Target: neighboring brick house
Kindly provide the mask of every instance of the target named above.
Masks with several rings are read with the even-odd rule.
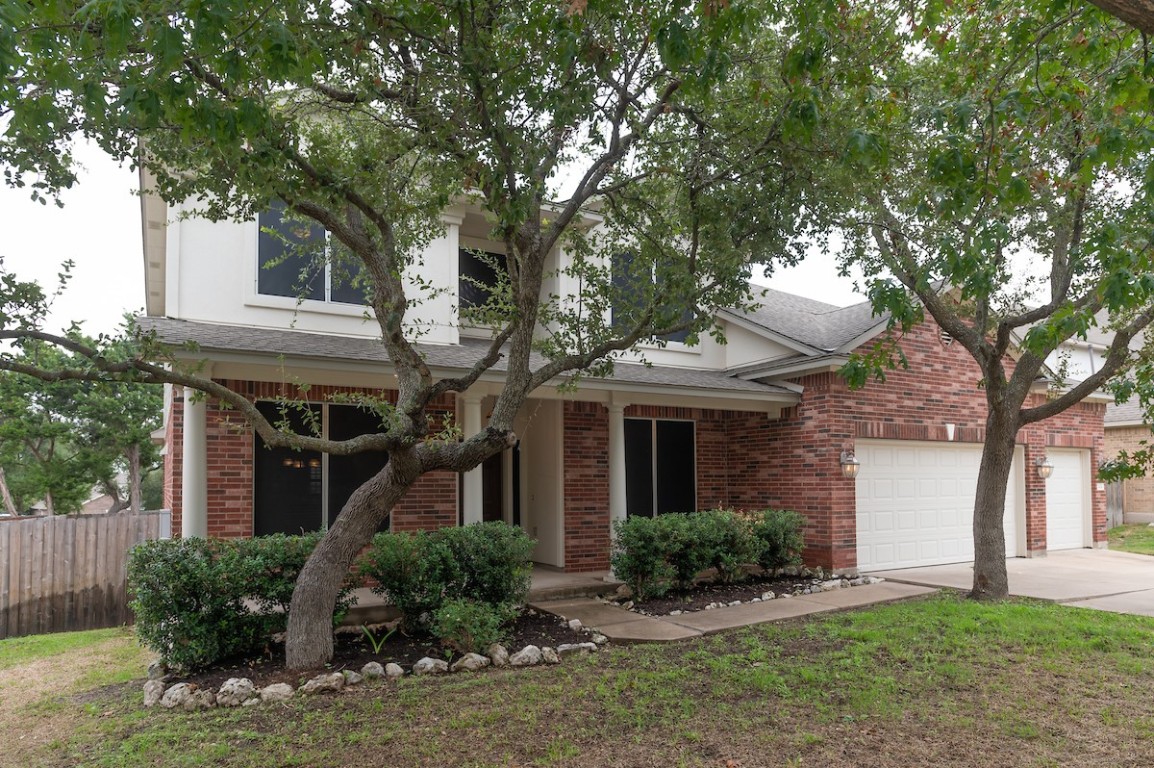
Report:
[[[1150,448],[1154,443],[1154,435],[1148,423],[1136,398],[1125,403],[1108,405],[1105,417],[1105,459],[1115,459],[1121,451],[1133,452]],[[1154,476],[1148,475],[1121,481],[1121,506],[1124,523],[1154,523]]]
[[[605,571],[608,565],[612,519],[720,506],[793,508],[808,517],[806,560],[834,568],[886,568],[972,560],[972,506],[985,412],[978,369],[965,351],[927,323],[903,339],[910,367],[852,393],[836,372],[850,354],[885,329],[865,303],[844,309],[767,289],[757,311],[718,313],[728,344],[707,337],[695,348],[679,342],[644,350],[649,367],[634,355],[619,361],[611,379],[583,378],[575,388],[544,387],[531,396],[514,425],[521,443],[462,477],[443,472],[423,478],[389,519],[394,531],[499,518],[523,527],[537,540],[534,560],[570,571]],[[282,274],[259,268],[275,253],[257,223],[212,223],[173,214],[155,196],[143,197],[148,314],[141,322],[186,358],[203,361],[203,372],[269,408],[279,395],[309,399],[322,431],[332,437],[349,437],[372,427],[361,411],[330,399],[337,392],[388,392],[388,360],[354,291],[323,270],[303,300],[289,294]],[[266,448],[234,411],[169,390],[166,428],[166,500],[184,534],[237,536],[325,527],[334,518],[350,491],[382,464],[383,456],[335,457]],[[1010,555],[1039,554],[1051,549],[1101,545],[1105,537],[1105,501],[1092,475],[1102,455],[1104,398],[1096,398],[1022,432],[1008,496],[1007,537]],[[448,289],[417,309],[424,333],[420,347],[434,375],[452,375],[476,361],[485,345],[483,336],[453,323],[458,303],[468,300],[473,250],[495,250],[480,212],[463,209],[445,213],[445,236],[429,244],[422,277]],[[435,409],[469,432],[480,427],[502,381],[498,368],[464,395],[438,402]],[[862,464],[856,481],[842,476],[842,454],[855,454]],[[560,271],[548,290],[563,297],[579,291]],[[1033,468],[1045,456],[1055,465],[1052,478],[1043,482]]]

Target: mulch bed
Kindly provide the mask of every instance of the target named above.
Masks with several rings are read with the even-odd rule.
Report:
[[[725,605],[735,601],[745,603],[768,592],[773,592],[777,598],[786,593],[803,594],[804,590],[822,582],[822,579],[785,576],[769,577],[759,575],[750,577],[743,581],[730,584],[704,583],[696,585],[690,589],[681,590],[675,589],[663,596],[642,601],[633,601],[634,610],[648,615],[659,616],[669,615],[672,611],[691,612],[703,610],[708,606],[715,604]],[[617,599],[618,604],[626,603],[626,599]]]
[[[171,679],[168,683],[191,682],[201,687],[215,689],[230,678],[249,678],[258,688],[283,681],[296,686],[320,673],[346,670],[359,671],[367,662],[374,661],[384,664],[394,661],[407,669],[423,657],[454,660],[436,639],[426,636],[407,636],[398,631],[393,633],[376,653],[360,627],[345,627],[336,632],[333,659],[326,668],[309,671],[289,671],[284,666],[285,656],[283,643],[274,643],[257,657],[228,659],[215,666],[190,675]],[[539,613],[530,609],[522,613],[512,626],[505,646],[511,653],[531,644],[540,647],[571,643],[589,642],[589,633],[571,630],[559,617]],[[386,630],[378,628],[376,638],[382,637]]]

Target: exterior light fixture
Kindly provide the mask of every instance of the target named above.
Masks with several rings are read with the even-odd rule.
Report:
[[[1038,476],[1042,479],[1047,479],[1052,475],[1054,467],[1053,463],[1049,460],[1047,456],[1043,455],[1038,457],[1035,461],[1035,465]]]
[[[861,463],[856,457],[852,451],[846,450],[842,450],[840,457],[840,464],[842,472],[844,478],[851,479],[856,478],[860,469]]]

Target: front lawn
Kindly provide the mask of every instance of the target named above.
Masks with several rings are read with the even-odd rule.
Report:
[[[1146,524],[1134,524],[1114,527],[1108,531],[1109,549],[1149,555],[1154,555],[1154,528]]]
[[[140,709],[140,682],[29,702],[18,719],[32,748],[20,753],[21,765],[150,766],[713,766],[719,768],[766,766],[1097,766],[1154,764],[1154,722],[1147,693],[1154,687],[1154,621],[1023,600],[994,606],[944,596],[733,632],[676,645],[619,647],[554,667],[419,679],[361,687],[338,695],[269,706],[188,714]],[[73,652],[52,656],[53,665],[70,662]],[[55,723],[50,739],[37,733]]]

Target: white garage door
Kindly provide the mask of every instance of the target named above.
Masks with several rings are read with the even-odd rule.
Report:
[[[907,441],[858,441],[855,450],[862,465],[856,482],[858,566],[863,569],[901,568],[970,561],[974,556],[972,522],[981,446]],[[1018,555],[1019,507],[1019,485],[1023,479],[1021,450],[1016,452],[1006,500],[1006,541],[1008,556]]]
[[[1061,449],[1050,448],[1046,454],[1054,466],[1051,477],[1046,480],[1046,513],[1047,549],[1054,550],[1080,548],[1087,545],[1088,524],[1090,507],[1089,452],[1085,450]]]

